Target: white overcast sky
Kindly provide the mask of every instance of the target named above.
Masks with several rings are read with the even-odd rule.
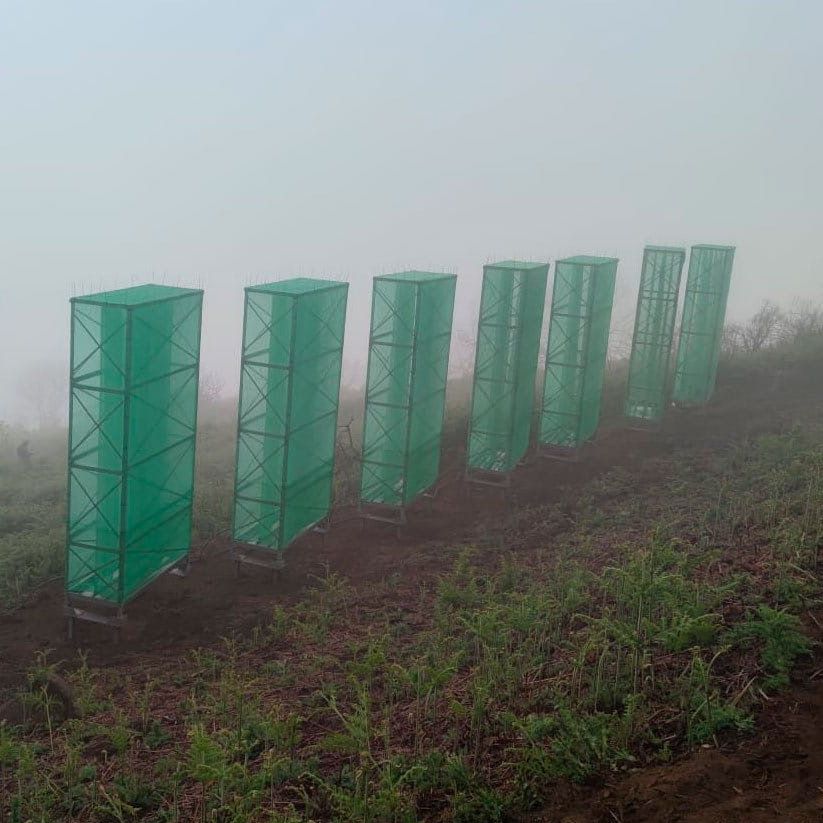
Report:
[[[631,317],[643,244],[723,243],[737,245],[729,314],[744,319],[766,298],[786,303],[797,297],[823,301],[823,3],[818,0],[651,0],[503,2],[475,0],[392,2],[212,2],[185,0],[114,2],[0,2],[0,418],[14,414],[16,388],[26,372],[45,362],[67,363],[69,296],[151,280],[206,288],[202,369],[219,373],[235,391],[244,284],[297,275],[344,278],[351,282],[346,359],[354,372],[363,365],[373,275],[412,267],[459,274],[455,332],[473,338],[482,263],[501,258],[553,259],[578,252],[619,256],[617,318]]]

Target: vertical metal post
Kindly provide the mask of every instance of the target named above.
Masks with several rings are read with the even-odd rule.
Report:
[[[195,388],[194,406],[192,424],[192,452],[190,466],[192,481],[189,491],[191,498],[189,506],[188,528],[189,540],[189,547],[186,558],[186,575],[190,569],[191,547],[193,528],[193,514],[195,495],[197,442],[197,424],[199,409],[199,385],[200,363],[200,350],[202,326],[202,308],[203,296],[202,292],[195,296],[199,304],[198,314],[200,319],[197,325],[196,343],[194,349],[197,354],[194,372]]]
[[[473,430],[474,416],[479,370],[479,359],[481,343],[481,334],[483,326],[484,317],[483,315],[489,281],[488,274],[489,266],[484,266],[483,279],[482,281],[480,303],[475,344],[475,358],[473,366],[473,373],[471,399],[470,401],[466,443],[467,449],[467,459],[469,456]]]
[[[236,462],[240,453],[244,381],[244,377],[247,366],[247,327],[249,308],[249,298],[250,290],[248,286],[244,291],[244,306],[241,341],[240,383],[239,388],[236,420],[235,457]],[[232,539],[237,533],[237,500],[239,476],[237,465],[235,469],[231,530]],[[236,574],[239,574],[239,561],[237,557],[236,545],[233,538],[230,545],[231,556],[235,558]]]
[[[420,300],[423,283],[414,283],[414,317],[412,343],[412,351],[410,369],[409,391],[407,399],[407,409],[406,432],[404,452],[403,487],[403,491],[400,508],[404,509],[407,502],[408,486],[409,454],[411,439],[412,419],[414,404],[414,395],[417,374],[416,370],[418,351],[418,343],[420,316]]]
[[[130,424],[132,381],[132,350],[133,320],[131,307],[126,308],[126,335],[124,381],[123,410],[123,448],[121,458],[121,498],[118,547],[119,545],[118,572],[118,606],[122,607],[124,601],[125,559],[127,545],[128,487]]]
[[[282,551],[284,540],[286,501],[286,495],[289,466],[289,451],[291,424],[294,371],[295,344],[298,318],[299,296],[293,294],[290,315],[291,322],[289,352],[288,380],[286,404],[286,418],[284,422],[284,436],[280,494],[280,513],[278,543],[278,551]]]
[[[371,382],[372,358],[373,354],[375,306],[378,295],[379,281],[376,277],[373,281],[372,294],[372,302],[370,316],[370,327],[367,360],[367,370],[364,397],[363,431],[361,437],[361,450],[359,496],[362,501],[365,466],[365,456],[366,436],[368,421],[369,401]],[[365,531],[365,519],[362,527]]]
[[[64,595],[66,611],[69,606],[69,598],[68,585],[70,570],[71,543],[72,479],[72,449],[75,378],[75,303],[73,297],[70,303],[70,331],[69,354],[69,408],[67,442],[67,497],[65,530],[66,528],[66,537],[64,555],[64,561],[66,580]],[[68,635],[70,641],[74,638],[74,618],[68,617]]]

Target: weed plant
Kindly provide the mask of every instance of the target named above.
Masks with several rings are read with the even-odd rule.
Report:
[[[34,691],[28,722],[18,727],[0,726],[0,809],[8,820],[297,821],[505,820],[542,805],[562,781],[585,782],[597,774],[667,760],[680,750],[752,731],[762,698],[789,685],[794,667],[814,650],[801,616],[818,603],[817,567],[822,490],[823,436],[813,428],[797,428],[728,448],[706,472],[702,450],[677,455],[683,470],[643,502],[627,491],[622,473],[606,478],[568,514],[570,527],[556,537],[557,507],[537,508],[505,527],[504,546],[524,527],[539,535],[535,522],[552,524],[553,540],[526,553],[465,545],[447,572],[415,587],[399,581],[364,594],[329,570],[301,603],[276,609],[268,626],[191,654],[190,660],[147,663],[125,690],[80,660],[70,673],[83,718],[58,722],[46,697]],[[633,524],[641,508],[649,522],[642,535]]]

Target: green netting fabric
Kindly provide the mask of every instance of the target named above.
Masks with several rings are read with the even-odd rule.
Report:
[[[72,299],[71,336],[67,574],[67,592],[122,605],[159,574],[185,557],[190,547],[202,297],[202,291],[147,285]]]
[[[709,401],[714,389],[734,255],[734,247],[700,245],[692,246],[676,362],[673,395],[674,402],[683,405],[700,405]]]
[[[535,382],[545,299],[548,265],[512,261],[485,266],[477,338],[471,415],[468,442],[468,468],[505,473],[514,467],[529,447],[534,399]]]
[[[374,278],[362,460],[361,497],[362,502],[404,506],[434,483],[438,476],[456,277],[424,272],[406,272]]]
[[[603,378],[607,353],[613,298],[618,260],[614,258],[592,257],[583,255],[560,260],[556,263],[542,403],[539,426],[539,442],[544,445],[563,448],[575,448],[594,434],[598,426]]]
[[[647,246],[644,251],[630,362],[625,412],[628,417],[656,421],[662,417],[665,409],[668,377],[681,276],[685,255],[685,249],[651,246]]]
[[[246,289],[235,485],[233,536],[236,541],[279,550],[327,515],[331,509],[338,408],[348,284],[324,280],[299,278]]]

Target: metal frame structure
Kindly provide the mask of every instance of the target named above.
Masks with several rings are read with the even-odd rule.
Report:
[[[278,569],[282,566],[282,550],[327,519],[332,508],[335,454],[348,283],[296,277],[293,279],[245,288],[245,300],[232,531],[235,562]]]
[[[675,368],[672,402],[682,406],[700,406],[708,402],[714,390],[735,250],[732,246],[696,245],[691,248],[688,274]]]
[[[66,565],[66,610],[71,634],[76,619],[122,626],[125,605],[162,573],[187,564],[191,540],[202,291],[149,284],[71,299],[71,332]]]
[[[538,431],[538,443],[543,455],[565,459],[573,458],[578,447],[595,433],[599,420],[603,378],[607,355],[613,299],[618,259],[581,255],[556,261],[549,334],[546,357],[543,392]]]
[[[535,388],[548,270],[548,263],[505,261],[485,266],[478,323],[467,453],[466,480],[489,485],[509,485],[511,472],[530,447]]]
[[[628,375],[626,400],[624,410],[625,416],[639,423],[654,425],[660,421],[665,411],[671,357],[680,286],[686,251],[682,248],[658,246],[646,246],[644,251]]]
[[[456,280],[455,275],[409,271],[374,278],[365,407],[360,489],[360,512],[363,519],[374,519],[399,526],[405,523],[405,508],[436,482],[439,468]]]

